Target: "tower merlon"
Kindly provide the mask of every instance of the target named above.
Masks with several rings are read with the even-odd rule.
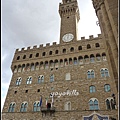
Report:
[[[85,37],[81,37],[81,40],[85,40]]]
[[[95,36],[91,35],[90,34],[89,39],[93,39],[94,37]]]
[[[49,47],[50,45],[50,43],[46,43],[46,47]]]

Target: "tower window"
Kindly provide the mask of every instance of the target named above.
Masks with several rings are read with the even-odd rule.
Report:
[[[66,53],[66,49],[63,49],[63,53]]]
[[[50,75],[50,82],[53,82],[54,80],[54,75],[52,75],[54,74]]]
[[[43,51],[42,56],[45,56],[45,52],[44,53]]]
[[[87,46],[87,49],[90,49],[91,47],[89,43]]]
[[[74,50],[74,48],[72,46],[70,49],[70,52],[73,52]]]
[[[26,55],[24,55],[23,58],[24,60],[26,57]]]
[[[30,54],[29,58],[32,58],[32,54]]]
[[[69,18],[68,16],[67,18]]]
[[[17,59],[18,61],[20,58],[20,56],[18,56]]]
[[[115,109],[116,105],[115,100],[112,98],[107,98],[106,103],[107,110],[108,109]]]
[[[18,85],[18,87],[21,83],[22,79],[23,78],[19,77],[18,78],[16,81],[16,85]]]
[[[40,89],[38,89],[37,92],[40,92]]]
[[[32,77],[28,77],[26,83],[27,84],[31,84],[32,82]]]
[[[44,77],[45,76],[41,75],[39,76],[38,77],[38,83],[43,83],[44,81]]]
[[[71,102],[66,102],[64,106],[64,109],[67,110],[71,110]]]
[[[96,77],[94,75],[94,70],[89,70],[87,73],[87,77],[88,79]]]
[[[28,93],[28,90],[26,90],[25,93]]]
[[[66,73],[65,78],[65,80],[71,80],[71,78],[70,73]]]
[[[109,77],[109,73],[107,68],[102,68],[100,72],[101,72],[101,77]]]
[[[56,49],[55,54],[58,54],[58,50],[57,51]]]
[[[96,43],[95,45],[96,47],[100,47],[99,43]]]
[[[17,92],[18,91],[13,92],[16,94]]]
[[[50,50],[49,55],[52,55],[52,51],[51,52]]]
[[[82,50],[82,46],[80,46],[79,45],[78,50]]]
[[[36,53],[36,57],[39,57],[39,53]]]

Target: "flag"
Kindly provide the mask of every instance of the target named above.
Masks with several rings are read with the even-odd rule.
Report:
[[[40,98],[40,102],[39,106],[41,107],[42,103],[42,97]]]
[[[48,99],[47,97],[46,100],[46,106],[47,108]]]

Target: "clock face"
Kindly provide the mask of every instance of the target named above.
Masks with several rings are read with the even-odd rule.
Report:
[[[69,41],[73,40],[74,36],[73,34],[69,33],[67,34],[65,34],[62,39],[64,42],[69,42]]]

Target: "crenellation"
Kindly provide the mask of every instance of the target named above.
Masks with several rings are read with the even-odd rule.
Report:
[[[95,36],[91,35],[90,34],[89,39],[93,39],[94,37]]]
[[[40,44],[39,48],[43,48],[43,44]]]
[[[50,43],[46,43],[46,47],[49,47],[50,45]]]
[[[52,45],[56,45],[56,42],[53,42]]]
[[[98,38],[102,38],[102,34],[98,34]]]
[[[22,48],[21,51],[24,51],[25,49],[26,48]]]
[[[37,45],[33,46],[33,49],[36,49],[37,47]]]
[[[18,50],[20,49],[16,49],[16,52],[20,51]]]
[[[30,47],[27,47],[27,50],[30,50]]]
[[[81,37],[81,40],[85,40],[85,37]]]

